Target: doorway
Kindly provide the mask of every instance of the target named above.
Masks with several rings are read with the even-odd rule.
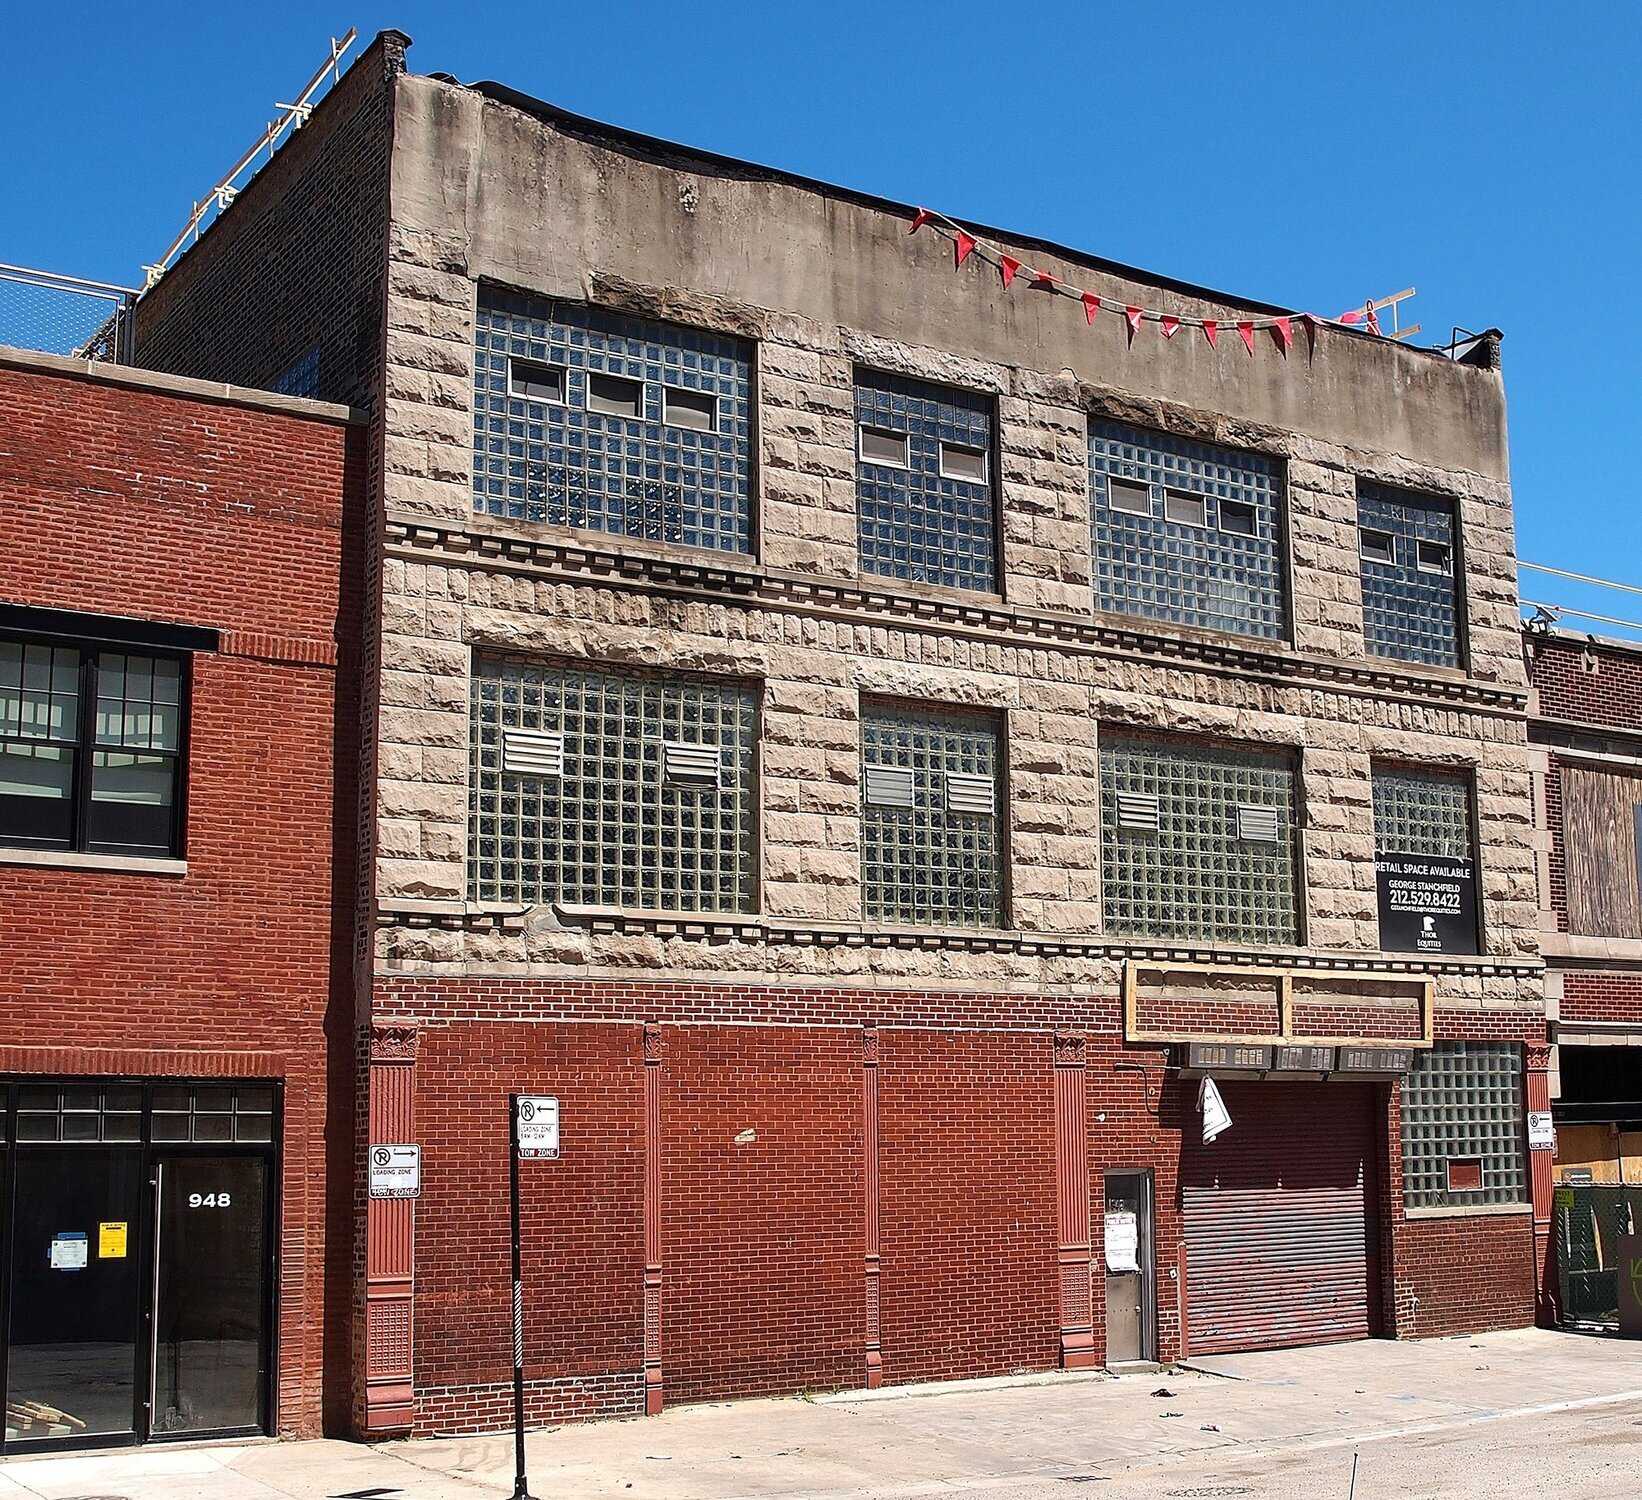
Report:
[[[1105,1265],[1106,1365],[1156,1362],[1152,1173],[1148,1170],[1108,1171],[1104,1178],[1104,1213],[1103,1252]]]
[[[270,1430],[278,1124],[275,1085],[30,1080],[4,1084],[6,1220],[0,1231],[0,1374],[6,1386],[5,1453],[255,1433]]]

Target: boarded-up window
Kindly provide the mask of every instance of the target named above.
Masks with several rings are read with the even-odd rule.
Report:
[[[1562,768],[1565,849],[1569,922],[1573,933],[1596,936],[1642,937],[1642,891],[1639,887],[1639,843],[1642,839],[1642,773],[1569,765]]]

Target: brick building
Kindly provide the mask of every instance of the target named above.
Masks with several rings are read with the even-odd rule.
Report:
[[[1145,336],[951,262],[946,243],[906,233],[912,208],[593,123],[505,89],[410,74],[404,36],[386,32],[138,309],[138,359],[160,369],[304,391],[371,411],[364,855],[374,946],[360,967],[371,1138],[423,1146],[421,1199],[369,1203],[354,1421],[367,1433],[479,1431],[507,1419],[507,1093],[559,1098],[563,1156],[525,1169],[526,1341],[532,1419],[653,1410],[665,1401],[1106,1363],[1372,1333],[1409,1337],[1533,1321],[1549,1204],[1549,1153],[1528,1151],[1524,1109],[1545,1099],[1547,1061],[1528,750],[1497,335],[1456,359],[1331,327],[1287,355]],[[1277,311],[998,231],[1010,255],[1112,300],[1224,319]],[[1216,1080],[1234,1125],[1205,1146],[1197,1100],[1204,1075]]]
[[[1551,1093],[1556,1125],[1555,1181],[1562,1184],[1642,1184],[1642,901],[1638,892],[1642,862],[1642,646],[1554,629],[1530,629],[1524,638],[1532,700],[1529,734],[1542,839],[1540,881],[1547,1006],[1552,1053]]]
[[[0,488],[6,516],[6,566],[0,573],[0,965],[0,1080],[7,1217],[0,1243],[7,1450],[255,1431],[313,1434],[346,1420],[353,1215],[353,888],[335,875],[353,868],[360,576],[365,432],[341,406],[0,348]]]

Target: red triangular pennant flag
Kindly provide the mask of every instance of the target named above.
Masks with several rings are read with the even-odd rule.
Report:
[[[1237,322],[1237,330],[1251,357],[1254,353],[1254,324],[1249,319]]]
[[[1101,306],[1100,298],[1094,294],[1085,292],[1080,295],[1085,309],[1087,323],[1092,325]]]
[[[1301,315],[1301,321],[1308,338],[1308,358],[1314,358],[1319,326],[1318,320],[1314,315],[1307,313]]]
[[[912,221],[908,233],[915,233],[927,223],[929,222],[932,216],[929,210],[919,207]]]
[[[1171,315],[1163,315],[1160,320],[1160,330],[1165,340],[1172,339],[1181,326],[1179,318]]]
[[[1003,286],[1006,290],[1011,285],[1013,280],[1022,267],[1022,263],[1007,254],[1001,254],[999,263]]]
[[[975,250],[977,241],[973,237],[960,229],[956,231],[954,243],[955,257],[955,268],[961,267],[970,254]]]
[[[1032,289],[1051,291],[1055,290],[1055,279],[1051,273],[1040,269],[1034,272],[1031,284]]]
[[[1287,316],[1275,318],[1270,328],[1273,338],[1285,358],[1293,340],[1291,321]]]
[[[1131,347],[1140,323],[1143,310],[1135,306],[1126,306],[1125,313],[1128,327],[1127,338],[1128,343]]]
[[[1205,336],[1211,347],[1217,347],[1217,340],[1218,324],[1215,320],[1203,319],[1201,325]]]

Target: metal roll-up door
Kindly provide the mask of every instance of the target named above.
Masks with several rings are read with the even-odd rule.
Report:
[[[1211,1144],[1194,1135],[1195,1110],[1183,1148],[1181,1186],[1186,1254],[1187,1348],[1194,1355],[1365,1338],[1374,1330],[1377,1283],[1374,1189],[1376,1091],[1369,1085],[1225,1081],[1219,1085],[1234,1124]]]

